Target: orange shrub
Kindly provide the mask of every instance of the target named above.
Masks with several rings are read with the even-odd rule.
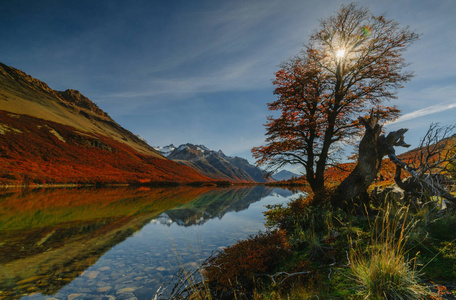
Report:
[[[274,271],[277,267],[290,253],[290,246],[284,231],[274,231],[272,232],[260,233],[254,236],[250,236],[247,240],[243,240],[225,249],[209,259],[204,263],[205,278],[216,291],[223,295],[235,293],[244,293],[247,291],[252,291],[255,286],[255,279],[261,275],[265,275]]]

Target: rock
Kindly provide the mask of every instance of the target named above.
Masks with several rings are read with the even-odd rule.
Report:
[[[138,300],[138,299],[133,293],[129,292],[125,292],[125,293],[120,294],[118,297],[119,300]]]
[[[101,287],[97,289],[97,292],[102,293],[106,292],[112,289],[112,287],[110,286],[103,286],[105,287]]]
[[[384,188],[375,187],[372,193],[373,196],[377,199],[379,204],[382,204],[386,202],[390,202],[399,203],[403,201],[405,196],[404,191],[395,184],[391,185]]]
[[[76,293],[68,295],[67,299],[69,300],[78,299],[76,298],[82,299],[82,295],[83,297],[84,295],[85,294]]]
[[[99,276],[100,271],[93,271],[91,272],[90,272],[88,276],[90,279],[94,279],[97,278],[98,274]]]
[[[131,293],[135,291],[137,289],[133,287],[126,287],[128,288],[123,288],[118,290],[117,293],[118,294],[127,293]]]

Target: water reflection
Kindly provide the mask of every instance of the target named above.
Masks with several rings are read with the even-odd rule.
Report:
[[[201,225],[205,223],[210,219],[217,218],[221,219],[225,214],[232,211],[237,212],[247,209],[251,203],[257,201],[271,193],[272,189],[263,187],[259,187],[247,188],[243,187],[224,189],[220,189],[209,191],[198,197],[193,201],[168,210],[160,216],[161,218],[161,223],[169,225],[174,222],[181,226]]]
[[[130,298],[150,299],[162,281],[168,280],[182,265],[192,266],[197,261],[205,258],[214,250],[227,245],[262,228],[262,212],[266,203],[256,206],[256,202],[266,198],[270,202],[284,201],[277,196],[267,196],[274,192],[284,192],[260,186],[247,188],[190,188],[186,187],[143,189],[118,188],[114,189],[62,189],[25,192],[4,192],[0,197],[0,299],[47,299],[116,299]]]

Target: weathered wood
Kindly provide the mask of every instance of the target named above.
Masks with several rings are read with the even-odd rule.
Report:
[[[422,177],[418,173],[405,163],[400,160],[395,154],[389,154],[388,156],[391,161],[396,164],[396,168],[395,181],[399,187],[408,192],[422,194],[424,190],[428,195],[441,197],[456,204],[456,197],[454,196],[448,191],[443,187],[442,187],[438,181],[432,180],[432,176],[428,176]],[[402,169],[407,171],[413,179],[406,182],[401,180],[401,171]]]
[[[402,161],[396,156],[394,147],[398,146],[405,147],[410,147],[404,141],[404,135],[408,129],[401,129],[391,132],[386,137],[380,133],[382,128],[378,123],[380,114],[371,112],[370,117],[366,118],[358,118],[365,128],[365,133],[359,145],[359,152],[357,164],[355,168],[349,175],[337,188],[331,197],[331,201],[334,206],[349,209],[364,208],[368,200],[367,190],[376,177],[381,167],[381,161],[386,154],[396,166],[395,180],[398,186],[407,192],[419,195],[420,197],[424,195],[441,197],[456,204],[456,197],[441,186],[438,180],[433,180],[432,174],[428,174],[429,170],[422,170],[418,172],[409,165]],[[401,170],[405,170],[411,175],[410,179],[406,181],[402,181],[401,176]],[[437,138],[438,130],[434,133],[432,132],[436,128],[431,126],[429,135]],[[450,129],[445,129],[444,134],[447,134],[456,127],[450,127]],[[430,148],[430,145],[426,145],[426,149]],[[448,159],[447,154],[443,159]],[[436,155],[433,152],[428,155]],[[439,143],[438,139],[435,143]]]
[[[382,126],[378,124],[380,114],[371,112],[370,117],[366,118],[360,117],[359,119],[365,128],[365,133],[359,145],[359,152],[357,164],[355,168],[343,182],[338,186],[331,199],[332,204],[337,207],[356,206],[362,208],[368,199],[367,189],[372,183],[376,177],[381,167],[382,158],[390,152],[394,153],[394,146],[410,147],[404,141],[404,134],[408,129],[402,129],[389,133],[386,137],[381,134]]]

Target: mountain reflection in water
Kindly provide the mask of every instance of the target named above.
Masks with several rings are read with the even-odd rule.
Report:
[[[213,188],[209,187],[197,188],[186,187],[139,189],[128,188],[32,190],[24,192],[3,191],[0,195],[0,299],[45,299],[49,298],[58,299],[114,299],[110,295],[129,293],[139,299],[150,299],[161,282],[170,278],[184,264],[195,265],[195,253],[188,254],[190,240],[200,239],[200,259],[207,257],[212,252],[261,229],[263,204],[257,208],[255,225],[250,224],[251,216],[240,222],[231,218],[239,218],[238,213],[226,218],[227,213],[247,210],[252,204],[266,197],[276,204],[292,194],[288,191],[257,186],[255,187]],[[193,232],[185,231],[183,240],[176,228],[189,228],[196,224],[202,237],[193,238]],[[180,255],[178,264],[169,263]],[[221,221],[206,226],[214,218]],[[162,228],[168,228],[165,235]],[[283,197],[277,197],[277,193],[281,193]],[[166,261],[168,265],[159,265]]]

